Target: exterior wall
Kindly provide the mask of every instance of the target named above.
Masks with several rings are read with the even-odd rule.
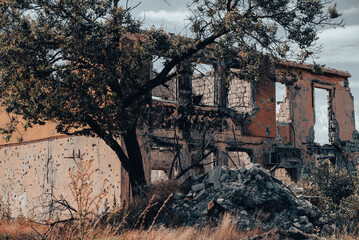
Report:
[[[282,106],[286,109],[290,108],[293,127],[295,130],[295,137],[296,147],[300,147],[304,144],[313,143],[314,139],[315,110],[314,101],[314,92],[315,88],[321,88],[329,91],[329,112],[331,116],[329,120],[330,127],[329,132],[331,143],[343,141],[353,141],[352,135],[355,130],[354,111],[354,106],[353,99],[350,93],[350,89],[348,86],[347,81],[348,75],[328,72],[315,73],[309,68],[303,68],[293,67],[284,70],[290,71],[300,77],[292,86],[287,86],[285,100]],[[288,118],[280,112],[279,121],[282,122],[289,122]],[[283,70],[283,68],[277,68],[277,75],[278,77]]]
[[[20,140],[25,141],[33,141],[41,139],[46,139],[48,138],[61,137],[65,135],[57,133],[55,126],[56,126],[55,123],[49,122],[44,125],[40,126],[41,125],[36,125],[32,128],[28,128],[26,132],[22,127],[21,122],[19,125],[16,132],[14,132],[12,137],[8,140],[5,135],[1,135],[0,138],[0,146],[15,144],[19,144]],[[10,120],[10,117],[15,117],[18,121],[22,122],[22,118],[19,116],[9,116],[3,108],[0,108],[0,127],[4,127]]]
[[[111,204],[115,196],[119,204],[121,201],[120,197],[121,191],[121,163],[113,152],[102,140],[95,138],[79,137],[61,137],[19,144],[15,144],[11,146],[2,146],[0,149],[0,190],[2,202],[9,205],[12,217],[22,215],[37,219],[42,219],[50,217],[55,218],[59,217],[60,213],[55,211],[48,214],[51,201],[51,193],[58,199],[61,195],[72,204],[74,200],[69,188],[70,179],[69,176],[69,168],[76,167],[73,157],[79,150],[84,160],[94,160],[92,167],[99,170],[93,175],[94,185],[93,184],[95,196],[100,190],[103,182],[106,178],[109,192],[106,197]]]
[[[246,135],[251,136],[276,138],[276,111],[275,88],[275,82],[267,78],[264,78],[260,81],[255,83],[255,90],[254,99],[255,103],[253,115],[249,117],[246,121]]]
[[[230,160],[233,156],[236,160],[235,164],[243,165],[242,161],[259,163],[269,168],[280,164],[281,168],[277,169],[276,175],[285,181],[291,179],[298,179],[298,175],[304,162],[315,162],[315,159],[324,157],[329,153],[339,159],[342,158],[334,146],[328,146],[324,148],[314,143],[315,108],[314,103],[314,91],[316,87],[326,89],[331,93],[329,98],[330,132],[332,143],[340,143],[351,155],[359,157],[359,136],[354,129],[353,102],[347,80],[350,74],[325,68],[320,71],[314,71],[311,66],[292,63],[279,63],[273,70],[270,63],[265,70],[261,80],[255,83],[237,79],[233,79],[227,83],[227,91],[225,95],[217,77],[219,73],[209,72],[204,76],[195,75],[192,81],[193,94],[202,96],[201,106],[194,106],[186,113],[179,113],[176,109],[181,109],[181,104],[171,106],[169,110],[163,111],[161,116],[163,123],[153,125],[151,135],[155,142],[159,141],[174,145],[178,144],[182,146],[181,159],[183,166],[187,166],[196,159],[196,152],[203,142],[201,138],[204,133],[208,135],[215,133],[209,147],[218,149],[203,161],[205,168],[197,168],[186,175],[195,175],[207,170],[214,165],[210,164],[215,158],[219,165],[224,164],[233,167],[234,163]],[[284,97],[277,116],[276,115],[275,81],[287,83]],[[169,158],[151,153],[151,161],[162,162],[160,165],[167,168],[166,172],[170,172],[170,166],[167,162]],[[217,105],[218,96],[226,96],[227,105]],[[288,81],[288,72],[297,76],[297,81]],[[220,110],[226,109],[233,112],[228,115],[221,115]],[[177,114],[188,117],[179,121],[174,121]],[[217,125],[212,122],[216,117],[220,117],[222,123]],[[156,103],[155,110],[160,104],[163,109],[168,108],[164,104]],[[339,105],[343,101],[347,104],[344,108]],[[244,154],[238,162],[238,153]],[[202,105],[209,105],[215,106],[210,108]],[[162,160],[152,160],[157,157]]]
[[[354,105],[353,98],[350,92],[350,87],[342,87],[341,84],[337,84],[335,91],[333,94],[333,111],[336,122],[337,120],[339,131],[339,139],[342,141],[353,141],[353,133],[355,129],[354,109]]]

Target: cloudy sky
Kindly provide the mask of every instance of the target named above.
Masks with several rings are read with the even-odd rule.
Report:
[[[359,127],[359,0],[335,0],[338,10],[343,13],[342,17],[345,21],[345,27],[334,29],[330,28],[323,30],[319,33],[319,37],[318,44],[322,44],[323,50],[316,62],[336,69],[348,71],[352,76],[350,79],[350,85],[355,102],[356,122],[357,130]],[[139,6],[134,10],[133,14],[137,17],[143,19],[146,27],[153,25],[158,27],[163,26],[166,31],[187,34],[186,26],[187,24],[186,18],[190,15],[186,7],[186,1],[182,0],[143,0]],[[316,130],[323,132],[320,142],[324,143],[327,137],[323,129],[327,129],[326,103],[324,101],[316,103],[322,107],[317,112],[318,117],[317,119],[318,125]],[[129,3],[133,6],[141,2],[138,0],[130,0]]]

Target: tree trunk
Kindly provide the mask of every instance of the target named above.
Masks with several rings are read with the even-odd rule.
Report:
[[[142,156],[136,133],[136,129],[130,129],[123,137],[123,138],[127,152],[128,160],[128,169],[126,169],[129,175],[129,179],[132,187],[132,195],[134,196],[140,194],[147,186],[146,180],[144,172]]]
[[[115,152],[122,164],[122,167],[128,172],[130,181],[132,188],[132,192],[133,196],[137,195],[141,193],[141,191],[145,190],[147,186],[144,171],[142,159],[141,149],[140,149],[136,133],[136,129],[135,127],[127,131],[127,133],[122,136],[127,150],[127,156],[125,153],[122,146],[118,142],[111,134],[106,133],[96,121],[91,117],[87,115],[85,118],[88,124],[97,135],[104,140],[109,147]]]

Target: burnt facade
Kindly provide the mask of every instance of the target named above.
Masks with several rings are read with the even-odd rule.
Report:
[[[348,164],[352,167],[356,164],[359,151],[359,139],[355,128],[354,105],[348,82],[349,73],[328,68],[318,68],[314,66],[283,61],[279,62],[267,61],[259,81],[244,80],[237,78],[228,79],[220,64],[207,65],[205,73],[195,73],[190,76],[174,80],[167,85],[158,87],[152,91],[152,101],[147,128],[139,130],[143,144],[144,152],[150,167],[151,180],[180,177],[189,166],[195,166],[183,175],[193,175],[204,172],[217,165],[227,165],[232,168],[237,168],[251,162],[258,163],[267,168],[272,170],[272,174],[286,181],[297,180],[302,172],[316,166],[320,159],[329,159],[336,165]],[[322,145],[316,142],[314,127],[316,123],[315,110],[321,106],[315,106],[316,89],[326,90],[327,96],[328,124],[328,144]],[[277,106],[276,87],[277,83],[282,83],[285,89],[282,101]],[[295,81],[287,80],[295,75]],[[234,68],[229,71],[239,71]]]

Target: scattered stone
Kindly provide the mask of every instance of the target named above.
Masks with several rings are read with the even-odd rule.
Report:
[[[298,187],[294,182],[291,182],[288,186],[289,189],[296,195],[302,195],[303,191],[303,188]]]
[[[214,200],[213,200],[208,203],[207,215],[209,218],[213,218],[216,213],[219,214],[223,213],[224,211],[225,213],[225,208],[223,207],[218,203]]]
[[[273,184],[269,181],[267,181],[266,184],[267,188],[271,190],[274,188]]]
[[[243,210],[239,213],[242,215],[248,216],[247,215],[249,214],[244,210]]]
[[[223,170],[226,172],[230,171],[229,170],[229,167],[226,165],[222,165],[221,168]]]
[[[230,178],[229,174],[223,174],[220,178],[220,182],[223,182]]]
[[[173,196],[174,199],[177,200],[183,199],[187,196],[182,193],[180,192],[175,192]]]
[[[257,167],[254,166],[249,170],[251,175],[254,176],[258,174],[259,170]]]
[[[304,207],[300,206],[297,208],[297,213],[300,217],[301,216],[305,215],[306,211],[305,211]]]
[[[205,184],[203,183],[199,183],[201,184],[192,185],[191,189],[192,189],[193,192],[197,192],[202,190],[205,189]]]
[[[243,167],[239,169],[239,173],[243,175],[245,174],[247,170],[246,167]]]
[[[219,167],[215,167],[215,168],[211,170],[208,174],[208,182],[211,183],[216,183],[214,182],[219,181],[221,174],[221,168]]]
[[[314,227],[312,223],[307,223],[304,227],[305,232],[312,232],[314,228]]]
[[[193,199],[198,202],[204,200],[208,195],[207,191],[204,189],[202,190],[198,193],[198,195]]]
[[[214,184],[214,189],[216,190],[221,188],[221,184],[220,181],[215,181]]]
[[[301,224],[305,224],[309,222],[309,221],[307,217],[308,216],[300,216],[300,220],[299,220]]]
[[[290,229],[293,232],[302,232],[312,233],[314,226],[325,227],[325,221],[321,218],[322,214],[320,210],[305,200],[297,198],[286,186],[277,179],[271,176],[268,170],[262,168],[257,164],[250,164],[237,170],[228,170],[227,168],[217,167],[211,170],[206,174],[197,177],[188,184],[191,190],[183,199],[184,194],[175,194],[174,201],[175,209],[181,217],[178,225],[189,226],[205,224],[206,220],[212,219],[215,224],[219,217],[220,213],[224,211],[232,212],[235,218],[234,222],[240,230],[246,230],[257,227],[264,230],[275,228],[286,231]],[[291,184],[292,188],[297,185]]]
[[[298,222],[294,222],[293,225],[295,227],[299,229],[303,226]]]

